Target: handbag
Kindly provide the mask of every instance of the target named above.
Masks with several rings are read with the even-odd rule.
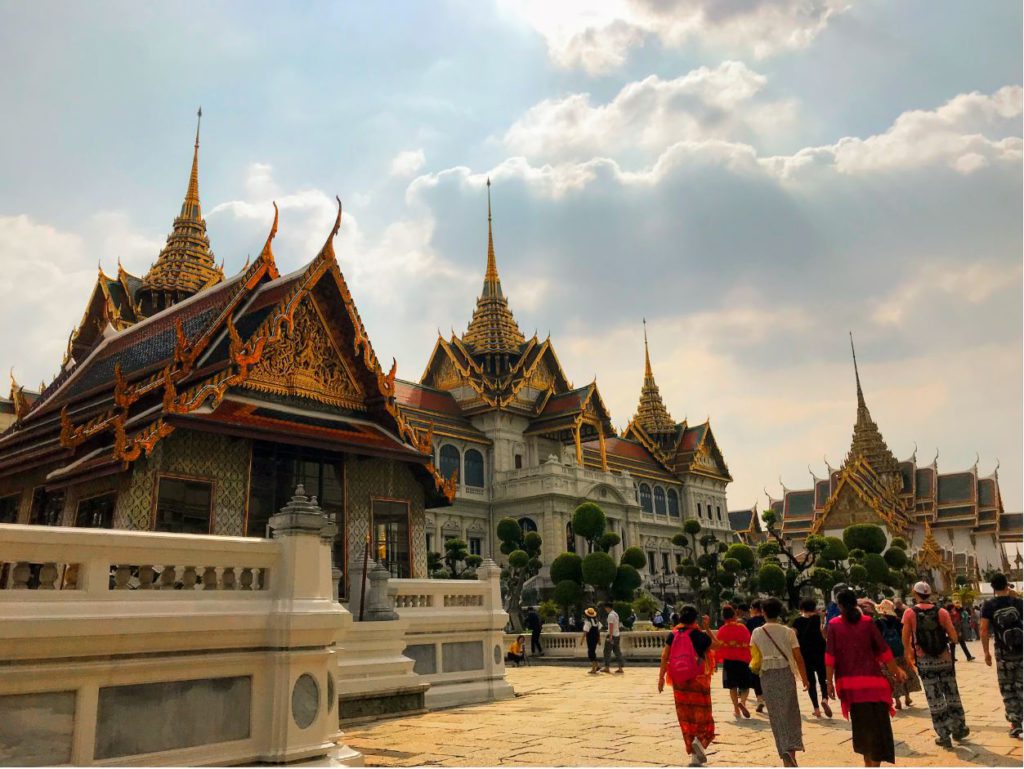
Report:
[[[759,676],[761,672],[762,656],[759,648],[755,645],[751,643],[751,659],[749,665],[750,670],[754,675]]]

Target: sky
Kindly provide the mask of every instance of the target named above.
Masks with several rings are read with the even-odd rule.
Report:
[[[635,411],[643,374],[643,325],[646,316],[654,374],[673,418],[710,422],[734,478],[727,495],[731,509],[759,505],[842,464],[857,408],[848,333],[853,331],[867,404],[894,454],[951,470],[998,471],[1006,510],[1022,508],[1022,12],[1020,2],[955,3],[932,0],[621,0],[389,2],[27,3],[0,0],[0,91],[5,117],[0,123],[0,364],[29,388],[55,375],[98,270],[144,273],[162,246],[186,189],[198,106],[203,106],[199,188],[214,252],[231,275],[262,248],[276,200],[282,215],[274,250],[283,272],[308,262],[324,243],[340,195],[345,213],[335,249],[380,360],[397,359],[399,377],[418,381],[437,334],[466,330],[486,265],[486,178],[493,181],[494,237],[503,286],[524,334],[550,334],[567,376],[579,386],[595,379],[619,429]]]

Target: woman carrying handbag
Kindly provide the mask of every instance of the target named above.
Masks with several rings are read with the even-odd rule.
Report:
[[[755,629],[751,637],[752,667],[760,675],[763,694],[776,747],[785,767],[797,767],[796,751],[803,751],[802,726],[794,675],[799,675],[805,692],[808,688],[808,680],[795,631],[779,622],[783,604],[778,599],[772,598],[763,602],[762,609],[766,622],[764,626]]]

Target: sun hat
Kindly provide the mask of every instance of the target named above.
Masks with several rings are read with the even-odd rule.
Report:
[[[877,604],[877,609],[880,614],[888,616],[895,616],[895,607],[893,602],[886,598]]]
[[[588,607],[584,612],[585,615],[589,617],[596,617],[597,613],[595,609],[591,607]]]
[[[928,583],[923,581],[918,581],[913,587],[913,592],[919,595],[926,596],[930,596],[932,591]]]

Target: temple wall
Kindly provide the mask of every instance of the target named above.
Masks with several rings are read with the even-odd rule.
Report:
[[[44,483],[46,474],[53,468],[47,468],[33,470],[29,472],[0,479],[0,499],[15,494],[20,494],[19,510],[17,522],[25,524],[29,522],[34,488]]]
[[[152,528],[158,477],[165,474],[213,482],[212,519],[212,534],[243,536],[248,494],[250,459],[250,444],[248,440],[215,434],[179,429],[157,444],[149,458],[141,458],[132,465],[131,475],[118,497],[113,527],[146,531]]]
[[[370,532],[371,499],[375,497],[410,501],[410,532],[413,578],[427,578],[425,534],[424,491],[419,482],[415,479],[409,466],[394,460],[360,458],[348,456],[345,463],[346,505],[347,513],[346,526],[348,545],[348,564],[362,557],[364,547]]]

